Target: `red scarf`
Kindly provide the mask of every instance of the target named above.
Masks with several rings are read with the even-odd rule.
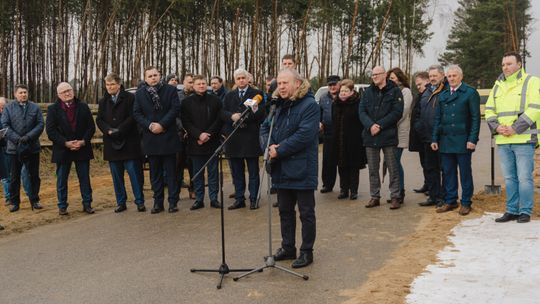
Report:
[[[67,116],[69,125],[70,125],[73,132],[75,132],[76,128],[76,119],[75,115],[76,111],[76,104],[73,100],[70,104],[60,101],[60,105],[61,107],[65,112]]]

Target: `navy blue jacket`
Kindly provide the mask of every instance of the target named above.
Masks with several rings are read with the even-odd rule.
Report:
[[[275,119],[270,144],[279,144],[277,151],[278,157],[273,161],[271,174],[273,187],[279,189],[316,190],[318,182],[318,135],[320,116],[320,109],[309,89],[309,83],[305,80],[295,95],[291,99],[284,100],[280,98],[277,101],[278,107],[275,114]],[[270,129],[270,120],[266,119],[261,127],[260,138],[261,147],[265,149]]]
[[[445,79],[434,91],[429,85],[422,95],[420,102],[420,111],[416,113],[415,122],[414,128],[420,140],[424,143],[431,143],[432,141],[433,126],[435,117],[435,115],[438,111],[438,105],[439,95],[442,91],[446,90],[448,85]]]
[[[177,133],[176,120],[180,110],[180,104],[177,89],[171,85],[165,84],[159,89],[158,93],[162,107],[158,110],[155,109],[150,95],[147,91],[145,85],[136,91],[133,109],[133,116],[136,121],[142,128],[142,150],[145,155],[167,155],[174,154],[181,151],[181,144]],[[149,129],[149,125],[153,122],[158,122],[166,131],[159,134],[154,134]]]
[[[323,131],[324,136],[328,137],[332,136],[333,132],[332,115],[332,109],[333,99],[332,95],[328,92],[322,96],[321,97],[319,101],[319,105],[321,109],[321,122],[324,126]]]
[[[442,153],[465,153],[470,152],[466,147],[468,141],[476,145],[479,138],[480,124],[481,119],[480,114],[480,99],[479,94],[476,89],[464,83],[462,83],[454,94],[450,94],[450,90],[444,90],[439,97],[439,110],[435,116],[432,138],[432,142],[439,142],[439,151]]]
[[[365,147],[376,147],[397,146],[398,140],[397,124],[402,116],[404,104],[401,90],[392,80],[387,80],[387,84],[381,90],[376,85],[372,84],[367,88],[362,96],[358,112],[360,120],[364,126],[363,135],[363,142]],[[370,128],[375,124],[380,125],[381,129],[379,133],[374,136],[371,135]]]
[[[42,113],[40,108],[35,102],[28,101],[26,107],[27,107],[25,112],[17,101],[12,101],[5,106],[1,118],[1,122],[2,128],[8,128],[6,135],[7,144],[6,153],[12,155],[16,154],[17,146],[21,137],[26,136],[30,137],[29,145],[32,153],[40,153],[40,145],[39,138],[44,129],[44,123]]]

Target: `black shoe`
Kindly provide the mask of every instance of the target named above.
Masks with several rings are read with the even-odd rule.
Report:
[[[119,213],[127,210],[127,208],[125,204],[121,204],[123,205],[118,205],[114,210],[115,213]]]
[[[84,208],[83,206],[83,212],[87,213],[88,214],[94,214],[95,212],[93,208],[89,206],[85,206]]]
[[[424,193],[428,191],[428,189],[427,185],[424,184],[421,188],[417,189],[413,189],[414,192],[417,193]]]
[[[517,223],[526,223],[530,221],[530,215],[526,214],[520,214],[517,220]]]
[[[300,255],[291,265],[292,268],[300,268],[305,267],[313,263],[313,253],[311,252],[303,252],[303,250],[300,254]]]
[[[176,206],[171,206],[168,208],[168,212],[171,213],[175,213],[179,211],[178,207]]]
[[[245,201],[241,201],[237,200],[238,201],[235,201],[232,205],[228,207],[228,210],[233,210],[241,208],[245,208],[246,206]]]
[[[285,251],[283,248],[279,248],[273,256],[275,261],[289,260],[293,260],[296,259],[296,254]]]
[[[215,200],[210,202],[210,206],[213,208],[217,208],[217,209],[221,208],[221,205],[219,201]]]
[[[195,201],[191,207],[190,206],[190,210],[195,210],[199,209],[204,208],[204,202],[200,201]]]
[[[59,215],[64,216],[68,215],[69,213],[68,214],[67,209],[63,208],[60,208],[59,211]]]
[[[428,199],[427,201],[419,203],[419,205],[423,207],[432,206],[437,206],[438,204],[436,200]]]
[[[495,219],[495,222],[502,223],[511,221],[516,220],[521,216],[513,214],[507,213],[506,212],[499,218]]]
[[[14,204],[10,205],[9,211],[11,212],[15,212],[19,210],[20,209],[19,205],[12,205]]]
[[[358,198],[358,193],[351,193],[350,196],[350,200],[357,200]]]
[[[154,206],[151,210],[151,214],[157,214],[165,210],[164,209],[162,206],[158,206],[154,205]]]
[[[39,201],[36,202],[31,204],[32,208],[33,209],[34,209],[38,210],[43,209],[43,208]]]
[[[276,208],[280,205],[279,204],[277,201],[273,203],[272,206]]]
[[[325,193],[332,192],[332,189],[331,188],[323,187],[322,189],[321,187],[320,193]]]
[[[137,205],[137,211],[140,212],[146,212],[146,208],[145,205],[144,205],[140,204],[142,205]]]
[[[338,195],[337,199],[344,199],[349,197],[348,191],[342,191],[344,190],[340,191],[339,195]]]

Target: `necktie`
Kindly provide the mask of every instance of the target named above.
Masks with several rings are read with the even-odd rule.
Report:
[[[244,90],[240,90],[240,96],[239,94],[241,100],[242,98],[243,100],[244,94]]]
[[[451,94],[452,96],[455,92],[455,90],[453,87],[451,90]]]
[[[115,96],[114,94],[112,97],[113,104],[116,104],[117,98],[116,94]]]

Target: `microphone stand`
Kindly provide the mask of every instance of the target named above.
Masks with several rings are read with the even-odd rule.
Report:
[[[267,176],[267,189],[268,211],[268,256],[264,257],[265,264],[232,279],[236,281],[242,278],[250,275],[256,272],[261,272],[267,268],[275,268],[308,281],[309,276],[298,273],[279,265],[277,265],[272,252],[272,209],[270,187],[271,189],[271,168],[269,156],[269,150],[274,122],[276,106],[274,103],[270,109],[269,119],[271,119],[269,133],[263,158],[265,170],[261,173],[261,182],[258,195],[257,204],[259,203],[261,190],[263,182],[265,176]]]
[[[223,141],[213,154],[203,166],[192,178],[194,181],[198,176],[203,174],[204,170],[214,158],[218,157],[219,163],[219,190],[221,202],[220,213],[221,239],[221,256],[222,260],[219,269],[192,269],[189,271],[193,273],[198,272],[215,272],[219,273],[220,277],[217,289],[221,289],[223,281],[225,275],[231,272],[241,272],[252,271],[252,269],[230,269],[226,262],[225,251],[225,238],[224,215],[224,205],[223,182],[222,154],[224,146],[239,128],[249,115],[249,112],[239,119],[237,124],[233,130]]]

